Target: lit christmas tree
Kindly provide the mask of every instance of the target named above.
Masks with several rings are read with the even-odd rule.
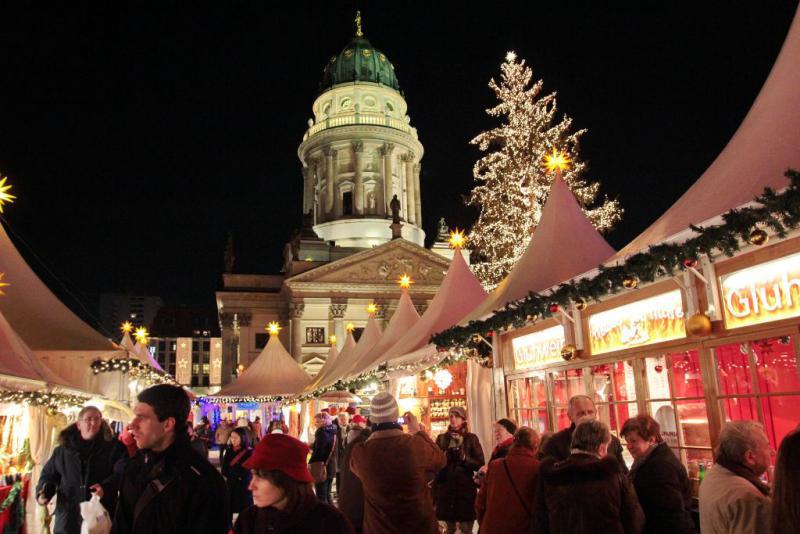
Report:
[[[510,51],[501,67],[500,83],[490,79],[489,86],[496,94],[500,104],[486,111],[489,116],[504,118],[501,125],[477,136],[470,142],[487,154],[476,162],[473,173],[478,184],[467,199],[467,204],[480,207],[481,213],[470,234],[470,247],[473,258],[472,269],[487,289],[494,288],[511,270],[525,250],[539,220],[555,175],[548,172],[543,163],[546,156],[556,148],[564,152],[571,161],[571,167],[562,174],[563,179],[575,195],[592,224],[600,231],[608,230],[621,219],[622,211],[617,201],[605,198],[596,205],[600,183],[586,181],[582,177],[587,165],[579,160],[579,139],[587,130],[571,131],[573,120],[566,115],[556,123],[556,94],[540,96],[543,85],[542,79],[532,84],[532,69]]]

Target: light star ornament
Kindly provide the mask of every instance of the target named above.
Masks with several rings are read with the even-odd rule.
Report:
[[[134,336],[137,341],[143,344],[147,344],[148,340],[149,334],[148,330],[144,327],[140,327],[135,330]]]
[[[568,170],[571,162],[570,158],[564,151],[560,151],[553,147],[553,151],[545,157],[545,165],[548,171],[551,172],[558,170],[563,171]]]
[[[457,228],[450,233],[449,244],[451,248],[455,249],[459,249],[463,248],[466,242],[466,238],[463,231],[462,231]]]
[[[411,278],[407,273],[404,273],[398,280],[398,284],[399,284],[401,288],[407,289],[411,288],[410,287],[414,282]]]
[[[0,180],[0,213],[3,213],[3,205],[12,203],[16,197],[7,192],[13,187],[10,184],[6,186],[7,177],[3,177]]]
[[[6,294],[5,293],[2,288],[10,286],[10,284],[6,282],[3,282],[3,278],[6,274],[4,272],[0,272],[0,296],[4,296]]]
[[[126,321],[120,326],[120,330],[124,333],[128,333],[132,332],[133,328],[133,324],[128,321]]]
[[[277,335],[278,335],[279,331],[281,328],[278,322],[273,322],[269,323],[266,329],[270,335],[270,336]]]

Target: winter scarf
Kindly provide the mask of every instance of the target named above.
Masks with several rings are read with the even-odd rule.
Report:
[[[770,494],[770,488],[759,479],[751,469],[744,465],[729,458],[723,453],[721,452],[716,460],[717,463],[726,469],[743,478],[749,482],[764,495],[768,497]]]
[[[465,435],[468,433],[467,424],[465,421],[459,428],[455,428],[449,425],[446,435],[448,440],[448,444],[447,448],[458,448],[462,447],[464,440]]]

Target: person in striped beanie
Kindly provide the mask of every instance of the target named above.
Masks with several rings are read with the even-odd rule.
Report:
[[[421,427],[416,417],[408,411],[400,418],[397,402],[393,396],[386,392],[380,392],[371,401],[369,419],[373,423],[371,436],[363,442],[354,444],[350,459],[350,469],[362,482],[364,493],[363,533],[402,534],[410,532],[431,534],[438,533],[438,525],[435,517],[428,481],[446,465],[444,454]],[[403,431],[402,422],[407,426],[408,432]]]

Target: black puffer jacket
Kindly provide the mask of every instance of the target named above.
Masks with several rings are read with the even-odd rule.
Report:
[[[666,443],[661,443],[639,462],[634,464],[630,474],[646,519],[644,532],[652,534],[668,533],[683,534],[694,534],[696,530],[691,514],[692,498],[691,487],[686,470]]]
[[[226,484],[220,473],[189,445],[188,436],[174,443],[160,455],[143,449],[129,465],[122,480],[118,506],[113,521],[112,533],[119,534],[179,534],[191,533],[204,534],[227,534],[231,525]]]
[[[536,494],[533,516],[533,533],[538,534],[562,533],[579,534],[639,534],[642,530],[644,516],[632,486],[626,475],[621,472],[615,459],[611,457],[600,459],[592,455],[580,453],[570,455],[565,461],[557,461],[551,456],[541,462],[539,472],[539,483]]]
[[[87,441],[82,439],[76,424],[72,424],[62,431],[59,437],[59,443],[44,467],[36,489],[36,495],[43,494],[48,500],[57,494],[56,517],[54,534],[76,534],[80,531],[81,519],[79,504],[90,499],[91,495],[89,488],[95,484],[100,484],[103,488],[103,496],[101,502],[112,516],[116,505],[119,482],[119,476],[114,473],[115,464],[126,460],[125,446],[113,438],[107,425],[103,425],[95,440]]]

